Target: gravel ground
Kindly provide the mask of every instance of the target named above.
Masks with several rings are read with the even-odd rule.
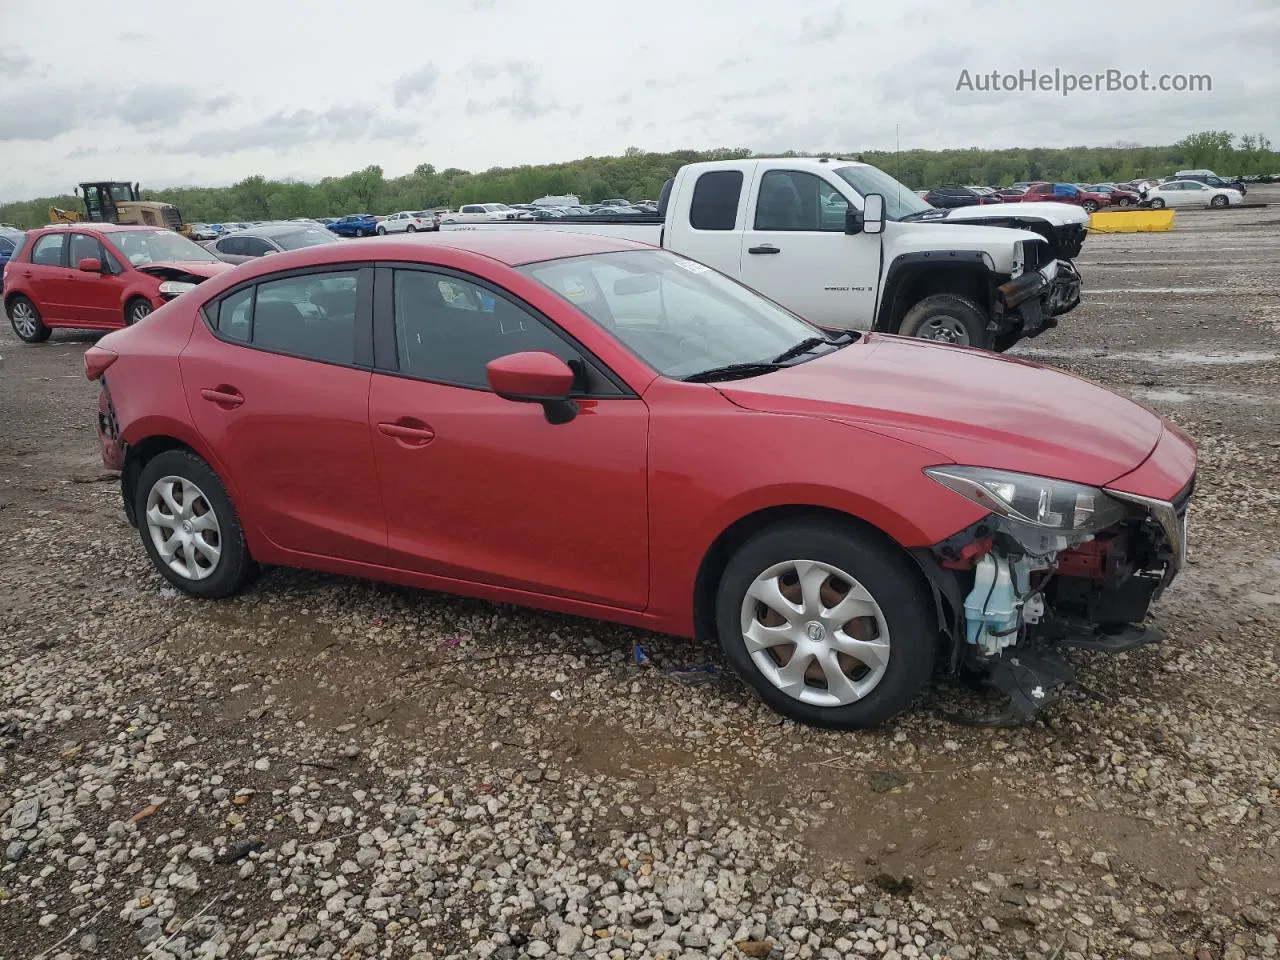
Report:
[[[1280,445],[1275,426],[1280,406],[1280,207],[1222,213],[1183,213],[1174,233],[1091,237],[1081,259],[1087,302],[1057,329],[1016,352],[1076,371],[1141,399],[1188,428],[1201,444],[1202,466],[1191,531],[1192,564],[1155,611],[1168,642],[1116,658],[1081,656],[1082,675],[1103,698],[1061,701],[1031,727],[995,731],[954,725],[941,712],[968,696],[942,683],[913,712],[874,734],[834,734],[783,723],[725,674],[714,650],[592,622],[319,575],[273,570],[237,600],[209,605],[180,598],[152,571],[97,457],[92,428],[96,391],[79,376],[87,336],[63,333],[34,349],[0,333],[0,958],[441,957],[1010,957],[1045,960],[1181,957],[1220,960],[1280,956]],[[634,642],[651,654],[650,667],[634,665]],[[1250,194],[1280,202],[1280,188]]]

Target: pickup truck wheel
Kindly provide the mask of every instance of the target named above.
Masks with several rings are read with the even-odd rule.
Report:
[[[1154,209],[1161,209],[1165,207],[1165,201],[1161,198],[1157,198],[1150,199],[1150,206]]]
[[[935,294],[923,299],[910,309],[903,318],[898,331],[902,335],[933,340],[941,342],[990,349],[991,339],[986,330],[986,315],[977,304],[968,298],[953,294]]]
[[[930,678],[936,655],[936,630],[932,620],[932,604],[910,560],[900,551],[858,528],[815,521],[791,522],[766,528],[741,547],[729,561],[717,590],[716,629],[725,657],[738,675],[774,710],[799,722],[838,729],[873,727],[908,707]]]

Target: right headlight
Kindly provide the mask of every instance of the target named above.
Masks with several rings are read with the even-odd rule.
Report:
[[[1098,488],[1072,482],[983,467],[950,465],[926,468],[924,472],[942,485],[1001,516],[1047,530],[1069,533],[1094,533],[1110,527],[1124,518],[1128,512],[1125,505]]]

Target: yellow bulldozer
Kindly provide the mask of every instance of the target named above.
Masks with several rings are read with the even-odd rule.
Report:
[[[178,207],[165,202],[140,200],[139,184],[124,182],[87,182],[78,185],[76,192],[85,206],[85,213],[52,206],[48,209],[50,222],[55,224],[87,221],[92,222],[166,227],[190,237],[190,226],[183,223]]]

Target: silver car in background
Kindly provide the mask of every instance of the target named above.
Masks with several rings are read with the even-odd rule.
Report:
[[[281,222],[259,226],[252,226],[221,237],[204,245],[219,259],[228,263],[237,264],[266,255],[317,245],[342,242],[339,237],[318,224],[299,222]]]

